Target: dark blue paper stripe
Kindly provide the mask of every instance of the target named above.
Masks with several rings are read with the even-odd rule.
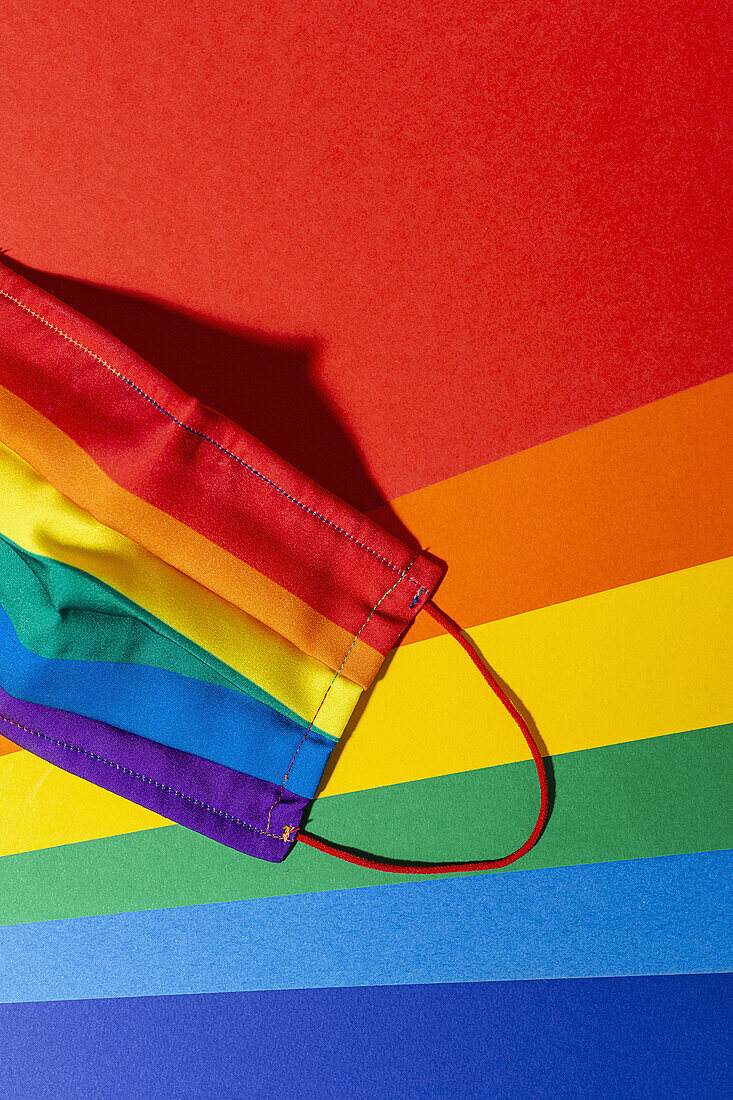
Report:
[[[733,979],[728,974],[661,977],[281,991],[26,1004],[0,1007],[0,1092],[10,1100],[53,1095],[71,1100],[134,1098],[239,1098],[308,1097],[320,1100],[386,1100],[487,1097],[547,1100],[632,1097],[637,1100],[728,1096],[733,1072],[729,1036],[733,1022]]]

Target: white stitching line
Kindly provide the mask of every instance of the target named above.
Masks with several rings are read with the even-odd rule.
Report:
[[[398,586],[407,575],[416,561],[412,560],[406,567],[396,581],[382,596],[374,606],[351,643],[340,666],[334,675],[320,703],[308,728],[304,734],[282,782],[277,798],[268,811],[267,827],[269,828],[272,811],[280,801],[286,782],[301,749],[308,735],[313,728],[319,713],[324,705],[333,686],[341,673],[356,642],[380,605]]]
[[[105,360],[22,302],[0,288],[0,295],[4,297],[83,351],[134,390],[178,426],[210,443],[290,501],[330,527],[382,562],[395,572],[400,572],[400,568],[336,524],[301,502],[238,456],[204,433],[179,420],[138,386]],[[418,588],[420,583],[413,578],[409,578]]]
[[[124,773],[158,787],[211,812],[228,819],[233,823],[285,843],[294,843],[290,838],[291,832],[298,832],[293,826],[285,826],[284,831],[288,836],[274,834],[259,829],[244,821],[178,791],[171,787],[151,779],[82,748],[60,741],[45,734],[31,729],[0,714],[1,720],[15,727],[66,749],[77,752],[104,763]]]

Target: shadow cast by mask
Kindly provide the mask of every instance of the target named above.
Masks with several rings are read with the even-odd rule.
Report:
[[[317,363],[323,347],[316,339],[287,339],[216,323],[207,318],[176,310],[154,300],[31,268],[0,250],[5,265],[96,322],[200,402],[226,415],[311,478],[363,512],[386,502],[384,493],[370,475],[357,448],[317,381]],[[331,754],[315,797],[323,791],[368,703],[375,685],[387,672],[397,647],[385,659],[373,684],[361,696],[341,738]],[[533,719],[508,685],[496,678],[527,722],[545,758],[551,810],[555,795],[554,773]],[[382,523],[408,546],[419,550],[418,542],[390,508],[385,517],[383,508]]]
[[[229,417],[301,471],[362,512],[386,502],[384,493],[368,472],[362,456],[319,385],[316,368],[324,346],[316,339],[283,338],[249,329],[222,325],[208,318],[177,310],[152,299],[30,268],[0,249],[3,264],[102,326],[195,399]],[[394,514],[389,515],[389,530],[417,550],[417,541]]]

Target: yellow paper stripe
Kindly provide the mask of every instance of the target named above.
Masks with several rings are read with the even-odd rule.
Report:
[[[498,673],[532,713],[550,755],[722,724],[733,720],[733,685],[728,654],[733,620],[733,557],[487,624],[470,632]],[[453,639],[443,636],[400,649],[375,687],[359,722],[345,743],[324,793],[328,795],[507,763],[527,756],[519,732],[475,672]],[[90,821],[96,825],[97,803],[114,797],[76,780],[76,813],[65,830],[54,822],[56,782],[66,782],[62,772],[21,752],[0,759],[0,836],[6,832],[14,851],[88,839]],[[117,797],[118,812],[110,834],[141,828],[138,808]],[[32,790],[40,768],[45,778],[37,793]],[[29,818],[48,822],[40,833]],[[13,783],[3,781],[8,768],[12,769]]]
[[[158,558],[123,535],[108,528],[56,490],[14,452],[0,443],[0,530],[15,543],[32,552],[72,565],[97,577],[235,669],[310,722],[335,674],[320,662],[308,656],[266,626]],[[334,683],[318,716],[318,728],[336,736],[341,735],[362,690],[343,676]]]
[[[0,856],[144,830],[170,824],[167,820],[154,813],[60,769],[26,751],[21,751],[3,758],[2,779],[0,787],[2,814],[0,821]]]
[[[733,680],[730,667],[730,640],[733,635],[733,558],[728,558],[487,624],[469,632],[492,667],[530,713],[549,754],[558,754],[725,723],[733,720]],[[520,732],[477,674],[453,638],[443,636],[398,649],[382,681],[377,682],[359,725],[334,754],[333,773],[321,790],[328,795],[510,762],[528,757]]]

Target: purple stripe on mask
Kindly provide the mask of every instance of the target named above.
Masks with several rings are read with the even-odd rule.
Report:
[[[94,720],[63,711],[16,699],[0,689],[0,732],[12,742],[59,767],[236,850],[272,862],[280,862],[290,850],[308,800],[275,785],[202,758]]]

